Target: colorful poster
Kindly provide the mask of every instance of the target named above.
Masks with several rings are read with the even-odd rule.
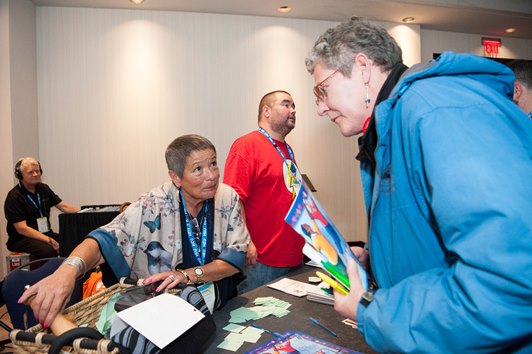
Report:
[[[305,239],[306,244],[303,250],[306,256],[318,264],[344,287],[349,290],[349,282],[346,269],[347,260],[351,258],[355,260],[358,267],[358,272],[364,289],[367,290],[368,283],[367,274],[336,227],[315,198],[304,182],[294,200],[285,220],[291,227]]]
[[[280,338],[270,341],[250,351],[246,352],[246,354],[294,354],[302,353],[309,354],[330,354],[334,353],[351,354],[360,354],[360,352],[355,351],[337,345],[308,335],[300,332],[287,332]]]

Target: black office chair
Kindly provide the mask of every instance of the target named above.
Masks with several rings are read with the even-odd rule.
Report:
[[[38,323],[35,319],[32,311],[30,307],[17,302],[24,291],[25,285],[32,285],[36,283],[40,280],[51,274],[60,266],[64,259],[56,257],[36,260],[20,266],[16,268],[7,275],[2,285],[2,295],[8,311],[13,327],[24,330],[33,326]],[[82,300],[82,284],[78,281],[75,288],[67,307]],[[44,263],[38,268],[33,270],[29,270],[33,264],[38,262]]]

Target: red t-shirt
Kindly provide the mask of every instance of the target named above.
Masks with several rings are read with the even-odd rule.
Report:
[[[258,131],[254,131],[235,140],[228,155],[224,170],[224,182],[234,188],[239,195],[244,205],[247,225],[251,238],[257,249],[257,261],[263,264],[276,267],[290,267],[299,265],[303,257],[302,249],[304,244],[304,239],[291,228],[284,220],[292,202],[292,192],[286,187],[283,172],[283,158],[267,138]],[[290,156],[285,143],[274,140],[288,160]]]

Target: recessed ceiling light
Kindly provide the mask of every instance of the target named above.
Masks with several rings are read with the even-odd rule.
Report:
[[[415,18],[413,17],[406,17],[401,20],[404,23],[410,23],[415,21]]]
[[[278,8],[277,11],[283,13],[287,13],[291,11],[291,8],[288,6],[282,6]]]
[[[128,0],[131,2],[138,5],[139,4],[143,3],[144,0]]]
[[[505,31],[505,32],[510,33],[512,33],[516,31],[516,29],[514,28],[507,28]]]

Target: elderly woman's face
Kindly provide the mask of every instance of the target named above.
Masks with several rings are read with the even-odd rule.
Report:
[[[363,124],[371,112],[365,105],[364,101],[365,97],[365,86],[361,76],[361,70],[354,65],[351,78],[344,77],[341,73],[335,73],[335,70],[329,69],[319,62],[315,67],[313,73],[315,84],[325,93],[323,98],[317,101],[317,111],[320,116],[327,116],[332,122],[338,126],[342,135],[347,137],[359,134],[362,130]]]
[[[215,150],[210,149],[192,152],[187,158],[182,178],[177,177],[176,175],[172,176],[172,180],[177,187],[180,187],[187,204],[204,201],[213,198],[216,192],[219,182],[219,169],[217,163]]]

